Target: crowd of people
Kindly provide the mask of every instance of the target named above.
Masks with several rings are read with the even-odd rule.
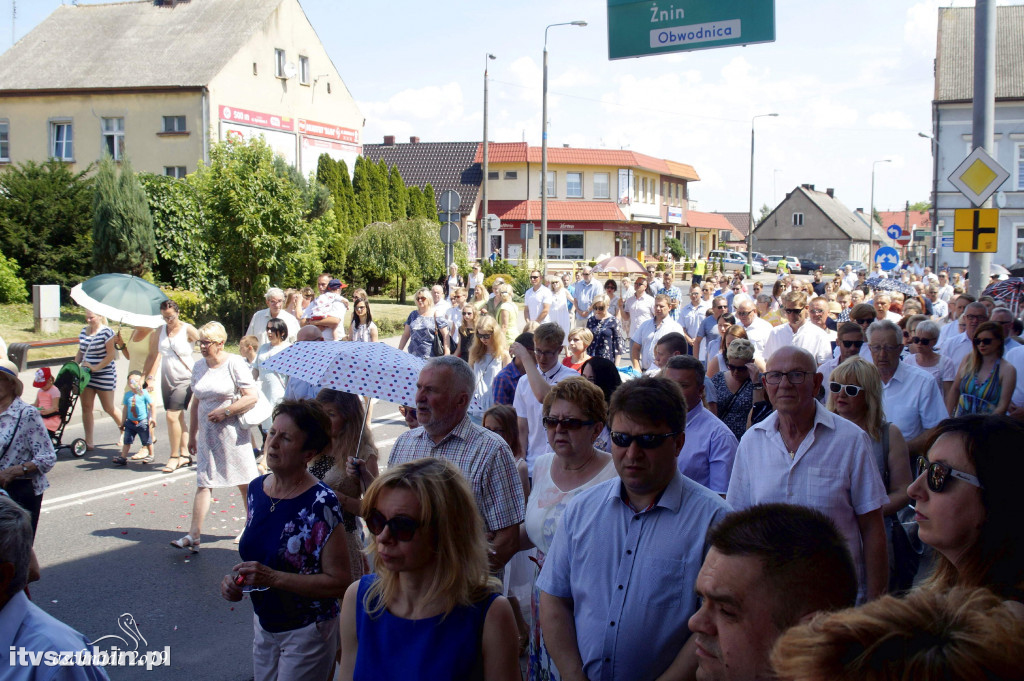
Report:
[[[1024,433],[1024,343],[1015,313],[991,298],[974,299],[944,272],[905,273],[904,294],[848,269],[829,281],[781,275],[771,288],[736,276],[702,276],[681,288],[670,271],[602,281],[586,266],[577,280],[532,272],[522,308],[499,277],[488,294],[476,265],[466,279],[454,268],[440,284],[418,290],[398,347],[427,360],[415,385],[415,403],[400,409],[408,425],[385,459],[374,444],[364,399],[286,378],[264,368],[265,361],[292,342],[379,340],[365,291],[344,299],[340,281],[323,274],[316,297],[270,289],[236,356],[224,351],[226,332],[216,321],[195,329],[179,320],[174,302],[164,303],[165,326],[135,341],[148,350],[130,392],[139,437],[156,423],[143,395],[159,364],[173,470],[195,459],[197,487],[190,531],[171,545],[198,552],[212,488],[237,486],[245,501],[247,524],[237,540],[241,559],[220,583],[223,598],[254,604],[254,678],[429,679],[518,679],[523,658],[530,679],[755,679],[1024,678],[1024,531],[1014,519],[1009,468]],[[0,364],[0,479],[18,462],[40,500],[53,458],[39,442],[44,410],[20,407],[21,380]],[[81,358],[103,375],[125,343],[93,314],[83,332]],[[241,418],[262,399],[273,407],[265,422],[247,426]],[[93,386],[101,401],[116,388],[116,373]],[[21,560],[0,540],[0,563]],[[25,505],[31,529],[39,513]]]

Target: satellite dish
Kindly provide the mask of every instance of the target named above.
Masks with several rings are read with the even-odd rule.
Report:
[[[296,65],[291,62],[287,62],[284,66],[283,72],[285,77],[290,79],[296,75],[297,71]]]

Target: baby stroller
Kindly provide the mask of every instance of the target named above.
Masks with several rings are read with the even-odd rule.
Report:
[[[49,432],[54,448],[58,453],[62,449],[69,449],[73,456],[77,458],[84,456],[87,448],[85,440],[81,438],[74,439],[70,445],[62,443],[62,435],[72,416],[81,392],[88,384],[90,377],[90,370],[80,367],[76,362],[68,362],[61,367],[54,381],[54,385],[60,392],[59,408],[60,424],[56,430]]]

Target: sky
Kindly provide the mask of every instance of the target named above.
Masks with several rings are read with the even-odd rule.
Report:
[[[757,119],[754,179],[754,212],[763,204],[774,206],[799,183],[835,189],[836,198],[852,209],[870,206],[873,161],[891,159],[875,165],[875,209],[900,210],[905,203],[930,200],[932,163],[930,141],[917,135],[930,132],[938,7],[974,5],[963,0],[781,0],[775,5],[776,41],[769,43],[609,61],[606,1],[602,0],[444,0],[430,4],[417,0],[299,0],[366,119],[364,143],[381,143],[385,134],[406,142],[413,134],[425,142],[482,140],[483,74],[487,52],[498,58],[489,62],[489,139],[494,142],[525,142],[540,146],[544,29],[548,24],[584,20],[587,27],[560,26],[549,29],[549,146],[623,148],[692,165],[702,180],[690,184],[690,199],[699,211],[746,211],[750,178],[751,117],[776,112],[778,117]],[[20,38],[61,4],[61,0],[20,0],[13,32]],[[0,50],[11,46],[11,0],[0,0]]]

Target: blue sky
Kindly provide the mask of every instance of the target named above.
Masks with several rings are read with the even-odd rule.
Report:
[[[541,65],[545,25],[583,19],[588,27],[557,26],[549,31],[549,144],[582,147],[625,148],[694,165],[703,181],[691,184],[690,195],[699,211],[742,211],[747,207],[751,115],[778,112],[779,118],[758,119],[754,203],[773,205],[798,183],[835,188],[837,198],[852,208],[869,206],[872,160],[893,159],[876,167],[875,206],[881,210],[902,208],[904,202],[929,199],[932,165],[929,141],[916,133],[930,133],[937,7],[974,2],[875,0],[781,0],[776,3],[776,42],[616,61],[608,61],[605,0],[497,0],[393,1],[299,0],[366,118],[364,141],[373,143],[392,133],[402,141],[415,134],[425,141],[461,141],[482,139],[482,88],[485,53],[499,57],[490,63],[490,137],[492,141],[541,143]],[[62,3],[58,0],[20,0],[16,36],[21,37]],[[0,47],[10,47],[11,0],[0,0]]]

